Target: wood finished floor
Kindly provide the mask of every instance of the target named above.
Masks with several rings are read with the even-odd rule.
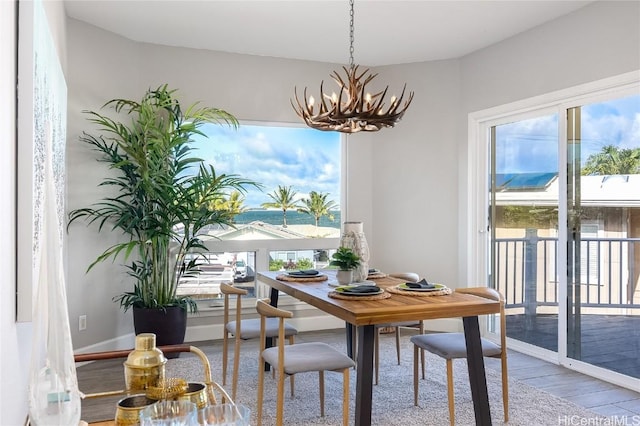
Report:
[[[640,394],[559,366],[510,350],[508,360],[509,375],[513,378],[584,407],[604,416],[617,416],[621,419],[626,419],[628,425],[640,425]],[[80,390],[86,393],[120,389],[124,389],[124,380],[123,359],[115,359],[91,363],[77,367],[77,373]],[[83,400],[82,419],[90,422],[113,418],[116,403],[121,396]],[[297,342],[312,341],[335,340],[342,330],[305,332],[299,335]],[[220,356],[222,343],[218,341],[191,342],[209,356]],[[500,367],[499,360],[485,358],[485,366],[499,371]],[[393,334],[382,334],[381,344],[395,345]],[[408,339],[412,331],[403,329],[402,338]]]
[[[608,315],[587,314],[582,316],[581,331],[581,342],[576,342],[574,359],[579,359],[590,364],[636,378],[640,378],[640,323],[640,316]],[[532,344],[556,352],[558,348],[558,315],[542,315],[533,316],[531,323],[527,324],[526,315],[507,315],[506,320],[508,337]]]

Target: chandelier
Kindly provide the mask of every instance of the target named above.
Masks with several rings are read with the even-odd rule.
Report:
[[[339,94],[333,92],[330,96],[324,93],[324,80],[320,85],[320,101],[317,106],[313,96],[307,96],[306,86],[303,93],[303,102],[298,97],[297,88],[294,88],[295,104],[291,99],[291,104],[299,117],[310,127],[325,131],[336,131],[344,133],[353,133],[361,131],[377,131],[384,127],[393,127],[402,117],[412,101],[414,93],[409,91],[408,98],[403,103],[406,87],[406,83],[399,98],[392,96],[386,105],[385,99],[388,89],[388,85],[384,90],[374,94],[367,92],[367,85],[378,75],[369,73],[369,69],[359,70],[359,66],[354,64],[354,0],[350,0],[350,62],[348,68],[343,65],[344,77],[334,70],[330,76],[337,84],[339,88]]]

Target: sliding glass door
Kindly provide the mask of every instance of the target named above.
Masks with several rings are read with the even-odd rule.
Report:
[[[579,361],[640,379],[640,288],[638,284],[640,269],[640,131],[640,94],[603,101],[586,103],[567,109],[567,261],[566,357]]]
[[[613,373],[633,379],[640,378],[640,243],[640,96],[637,90],[582,98],[578,101],[559,102],[555,105],[488,120],[481,135],[486,137],[488,178],[486,190],[488,225],[486,257],[488,283],[505,295],[507,312],[507,337],[532,353],[554,353],[561,363],[583,370],[600,371],[600,376]]]
[[[491,270],[492,284],[507,300],[507,336],[548,350],[557,351],[558,304],[557,297],[558,285],[556,259],[558,232],[558,161],[559,143],[558,114],[554,112],[530,117],[492,126],[490,133],[491,168],[490,191],[490,206]]]

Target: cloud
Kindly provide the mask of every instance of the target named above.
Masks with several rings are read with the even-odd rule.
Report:
[[[235,130],[220,126],[207,125],[202,128],[209,137],[206,141],[198,139],[195,144],[199,149],[198,153],[208,164],[212,164],[218,173],[236,174],[248,179],[261,183],[264,187],[263,192],[250,188],[245,200],[245,207],[259,207],[262,203],[271,201],[267,194],[273,192],[279,185],[292,186],[295,191],[305,196],[311,191],[329,193],[332,200],[340,204],[340,170],[341,166],[340,151],[340,134],[333,132],[320,132],[314,129],[293,127],[241,125],[239,129]]]
[[[559,130],[557,113],[544,116],[523,120],[497,126],[496,159],[498,173],[553,172],[558,171]],[[614,100],[583,105],[581,109],[581,157],[583,164],[590,155],[597,153],[606,145],[612,145],[624,148],[640,148],[640,96],[636,95]]]

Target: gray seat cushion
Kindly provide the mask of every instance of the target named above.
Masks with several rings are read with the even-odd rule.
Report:
[[[246,319],[241,321],[241,327],[240,338],[244,340],[259,338],[260,336],[260,319]],[[266,318],[266,337],[278,337],[279,318]],[[285,336],[296,335],[298,332],[296,328],[286,323],[284,324],[285,331]],[[226,324],[226,329],[229,333],[234,334],[236,326],[236,321],[231,321]]]
[[[318,342],[304,343],[285,346],[284,365],[284,370],[286,374],[290,375],[298,373],[313,371],[340,370],[354,367],[355,363],[352,359],[327,344]],[[278,369],[278,346],[265,349],[262,354],[265,361],[272,365],[274,369]]]
[[[436,333],[430,334],[415,335],[410,338],[410,342],[423,349],[447,359],[466,358],[467,355],[465,337],[463,333]],[[488,357],[499,357],[501,353],[500,346],[486,339],[481,338],[483,356]]]

